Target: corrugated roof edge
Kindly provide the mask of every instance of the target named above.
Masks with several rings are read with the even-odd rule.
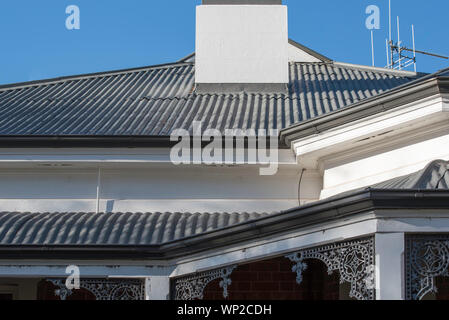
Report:
[[[16,89],[21,87],[25,87],[43,84],[48,84],[71,80],[88,79],[93,77],[104,76],[108,76],[121,74],[140,71],[147,70],[157,69],[161,69],[169,67],[175,67],[187,65],[192,65],[195,63],[178,61],[178,62],[169,63],[138,67],[99,72],[74,75],[58,77],[24,82],[20,82],[16,83],[0,85],[0,90]]]
[[[24,245],[0,246],[0,254],[3,259],[43,258],[48,259],[71,259],[76,258],[88,260],[109,259],[139,259],[143,258],[164,259],[173,259],[235,244],[239,244],[269,236],[285,234],[292,231],[297,231],[303,228],[371,212],[375,215],[377,211],[386,209],[390,211],[395,209],[402,210],[406,209],[419,210],[418,215],[423,209],[448,210],[449,190],[388,190],[367,188],[365,190],[335,198],[324,200],[318,202],[250,221],[160,245],[141,246],[129,245],[116,246],[94,245],[85,246],[81,245],[60,246],[42,245],[32,246]]]
[[[437,169],[444,169],[449,170],[449,161],[439,159],[431,162],[422,169],[413,173],[401,176],[378,183],[375,184],[369,187],[363,187],[351,190],[326,198],[328,200],[341,198],[341,197],[370,189],[375,190],[449,190],[446,188],[437,188],[437,183],[449,181],[449,177],[446,170],[438,176]],[[392,188],[391,182],[401,181],[401,185],[396,184]],[[448,186],[449,182],[445,184]],[[423,185],[426,187],[419,187]],[[433,173],[437,173],[434,176]],[[446,178],[448,180],[442,180]]]
[[[194,53],[178,61],[177,62],[132,68],[107,71],[74,75],[51,78],[7,84],[0,85],[0,90],[7,90],[44,84],[46,85],[66,81],[82,79],[87,79],[100,76],[109,76],[146,70],[163,69],[163,68],[184,66],[189,65],[195,65],[195,62],[190,62],[186,61],[195,55]],[[424,76],[429,74],[423,73],[416,73],[408,71],[391,70],[389,69],[339,62],[328,60],[329,61],[315,62],[290,62],[290,64],[309,64],[314,65],[327,64],[331,64],[342,67],[393,74],[399,76],[407,77]],[[405,85],[411,84],[409,83]]]
[[[320,133],[330,128],[334,128],[352,121],[361,119],[370,116],[379,112],[389,110],[406,103],[415,101],[420,98],[439,93],[442,88],[445,92],[449,92],[449,77],[440,77],[439,75],[449,71],[449,67],[431,74],[427,74],[407,83],[386,91],[370,98],[365,99],[343,108],[283,129],[280,133],[281,144],[290,145],[293,140],[311,135]],[[404,91],[408,91],[406,95],[402,94]],[[397,100],[397,103],[390,102]]]
[[[85,79],[100,76],[106,76],[125,73],[133,72],[141,70],[180,66],[185,65],[192,65],[196,63],[188,61],[195,56],[195,51],[177,61],[168,63],[131,68],[119,69],[115,70],[73,75],[51,78],[22,82],[0,85],[0,90],[31,86],[42,84],[49,84],[55,82],[80,79]],[[337,62],[317,52],[312,49],[289,38],[288,42],[299,49],[303,50],[307,53],[322,61],[316,63],[331,63],[345,67],[395,74],[402,76],[410,76],[417,75],[416,73],[408,71],[394,70],[383,68],[366,66],[340,62]],[[300,62],[292,62],[295,63],[302,63]]]
[[[402,70],[398,70],[380,67],[376,67],[356,64],[348,63],[344,62],[332,61],[333,65],[348,68],[363,70],[376,72],[380,72],[394,75],[414,78],[429,75],[429,73],[421,73],[412,71]]]
[[[192,53],[186,56],[179,60],[178,59],[178,63],[186,62],[190,62],[189,60],[193,58],[195,56],[195,52],[193,53]]]

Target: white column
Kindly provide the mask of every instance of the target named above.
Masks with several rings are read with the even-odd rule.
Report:
[[[156,276],[150,277],[145,279],[145,284],[146,300],[170,300],[170,278],[162,276]]]
[[[404,233],[379,233],[375,235],[375,253],[376,257],[375,261],[376,265],[375,273],[376,281],[376,300],[404,300],[405,277],[404,260],[405,238]]]

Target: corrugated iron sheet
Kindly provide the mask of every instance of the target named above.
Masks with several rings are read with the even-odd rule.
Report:
[[[32,246],[45,245],[57,246],[70,245],[81,245],[85,246],[94,245],[110,246],[133,245],[139,246],[160,245],[222,229],[265,217],[271,215],[267,213],[198,213],[194,214],[186,213],[47,213],[16,213],[2,212],[0,216],[0,246],[28,245]],[[426,190],[449,189],[449,162],[438,160],[431,163],[422,170],[407,176],[396,178],[371,187],[377,189],[417,189]],[[351,191],[343,194],[350,194],[357,191]]]
[[[167,136],[174,130],[179,128],[191,130],[193,121],[203,121],[203,128],[228,129],[283,129],[306,120],[337,110],[408,82],[414,79],[403,74],[344,66],[332,63],[290,63],[290,81],[287,93],[269,94],[246,93],[226,94],[195,94],[194,89],[194,62],[181,62],[168,65],[82,76],[15,86],[0,88],[0,135],[30,136],[35,135],[92,136],[100,135],[109,136]]]
[[[427,165],[424,169],[412,174],[392,179],[372,186],[372,188],[379,189],[399,189],[422,190],[428,190],[449,189],[449,161],[440,160],[436,160]]]
[[[449,190],[449,161],[439,160],[435,160],[430,163],[422,170],[403,176],[398,177],[372,185],[368,189],[392,190]],[[331,197],[332,198],[337,198],[357,192],[368,190],[366,187],[348,191],[342,193]]]
[[[213,214],[161,213],[102,213],[98,214],[92,213],[4,213],[0,213],[0,245],[109,245],[113,246],[128,245],[159,245],[221,229],[266,216],[269,214],[254,213],[232,214],[219,213]]]

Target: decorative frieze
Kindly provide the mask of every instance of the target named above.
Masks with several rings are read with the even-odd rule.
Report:
[[[340,283],[348,282],[351,285],[350,296],[359,300],[375,300],[375,291],[374,272],[375,268],[374,261],[374,237],[327,245],[299,251],[286,257],[295,263],[292,269],[297,275],[297,283],[301,284],[303,280],[303,273],[307,268],[306,259],[316,259],[321,261],[327,265],[329,275],[336,271],[340,273]]]
[[[85,279],[80,281],[80,288],[91,292],[96,298],[96,300],[145,300],[145,285],[143,280],[123,279],[124,280],[114,279]],[[64,279],[47,279],[59,289],[55,290],[55,295],[60,297],[61,300],[66,300],[69,296],[73,294],[73,290],[67,288]]]
[[[223,291],[223,297],[228,299],[228,289],[232,282],[230,277],[232,273],[237,266],[228,267],[216,270],[199,273],[186,278],[182,278],[175,280],[175,300],[193,300],[198,299],[200,300],[204,298],[204,290],[208,284],[217,279],[221,279],[219,284]]]
[[[428,293],[437,293],[438,289],[435,283],[435,278],[440,276],[449,277],[449,235],[410,235],[406,237],[406,298],[409,300],[422,300]]]

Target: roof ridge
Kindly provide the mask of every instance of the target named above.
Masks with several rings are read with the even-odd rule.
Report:
[[[44,101],[57,102],[67,101],[74,102],[81,102],[104,101],[141,101],[145,100],[149,101],[182,100],[188,100],[192,94],[184,96],[169,96],[151,97],[145,96],[138,98],[129,97],[117,98],[85,98],[81,97],[73,99],[74,98],[52,98],[30,99],[25,98],[21,99],[7,98],[2,101],[10,101],[12,100],[22,102],[40,102]]]
[[[333,60],[312,49],[302,44],[297,42],[294,40],[290,38],[289,37],[288,42],[289,44],[299,49],[323,62],[332,62]]]
[[[148,70],[167,69],[171,67],[173,68],[181,66],[192,66],[195,64],[191,62],[182,62],[178,61],[169,63],[138,67],[121,69],[106,71],[89,73],[74,75],[65,76],[45,79],[22,82],[0,85],[0,91],[11,89],[15,89],[23,87],[35,86],[36,85],[56,83],[63,82],[70,80],[88,79],[100,76],[110,76],[136,72],[141,71]]]
[[[181,63],[182,62],[188,62],[188,60],[195,56],[196,56],[196,52],[194,52],[190,54],[177,61],[177,62]]]
[[[138,67],[97,72],[66,76],[51,78],[15,83],[0,85],[0,91],[20,88],[46,84],[49,84],[63,82],[71,80],[80,80],[88,79],[100,76],[110,76],[137,72],[147,70],[152,70],[172,68],[183,66],[195,66],[195,62],[187,62],[183,60],[169,63]],[[328,61],[310,62],[289,62],[289,64],[300,65],[329,65],[346,67],[356,69],[363,69],[365,70],[414,77],[429,75],[426,73],[416,73],[412,71],[397,70],[393,70],[385,68],[376,67],[340,62],[329,60]]]
[[[428,75],[428,73],[416,72],[412,71],[400,70],[394,70],[386,68],[379,67],[375,67],[363,65],[349,63],[334,61],[305,62],[297,61],[293,61],[289,64],[296,65],[316,65],[314,66],[320,65],[337,67],[349,69],[354,70],[360,70],[372,72],[379,73],[389,74],[403,77],[414,78],[419,78],[417,77]]]
[[[385,73],[404,76],[413,77],[417,77],[429,74],[427,73],[421,73],[412,71],[400,70],[391,69],[380,67],[371,66],[356,64],[348,63],[344,62],[332,61],[331,64],[335,65],[333,66],[338,66],[355,69],[360,69],[373,72]]]
[[[421,170],[414,173],[416,176],[414,180],[413,181],[413,186],[418,189],[419,189],[421,185],[425,182],[428,182],[429,178],[429,176],[434,170],[439,169],[444,165],[448,165],[449,161],[447,161],[440,159],[438,159],[431,162],[425,167]]]

